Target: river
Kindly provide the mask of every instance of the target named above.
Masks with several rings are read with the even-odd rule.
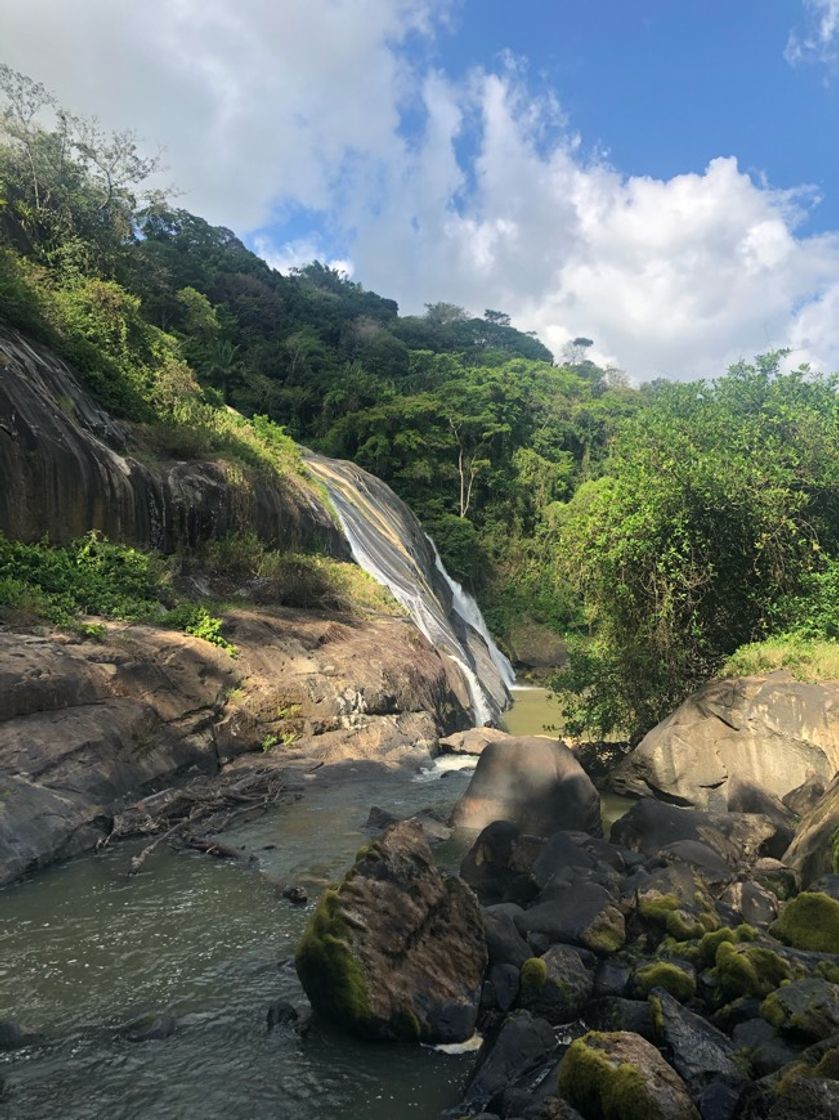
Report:
[[[270,1002],[279,999],[305,1004],[290,958],[309,915],[280,898],[276,887],[254,870],[160,847],[136,877],[126,875],[130,858],[142,845],[130,842],[50,868],[29,881],[0,891],[0,1018],[11,1017],[46,1036],[44,1044],[0,1056],[0,1077],[8,1082],[0,1113],[11,1120],[158,1120],[282,1118],[286,1120],[433,1120],[455,1100],[473,1059],[422,1048],[361,1044],[317,1024],[304,1039],[282,1026],[268,1034],[264,1018]],[[276,808],[224,838],[258,852],[261,868],[305,886],[314,898],[326,883],[340,877],[367,836],[363,825],[374,803],[404,817],[427,805],[447,812],[469,782],[470,770],[439,771],[436,780],[419,781],[389,775],[338,784],[315,778],[300,800]],[[166,1040],[131,1043],[120,1037],[118,1029],[139,1016],[170,1012],[179,1020],[176,1033]],[[531,720],[519,733],[533,733],[539,698],[517,692],[510,723],[519,722],[518,704],[525,700]],[[461,855],[456,843],[437,848],[439,862],[454,868]]]

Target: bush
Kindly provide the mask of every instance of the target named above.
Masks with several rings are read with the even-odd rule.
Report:
[[[131,622],[152,622],[194,635],[234,654],[236,649],[221,634],[221,620],[211,615],[205,607],[190,603],[176,604],[168,567],[160,558],[131,547],[110,542],[94,531],[64,546],[51,546],[46,542],[31,544],[9,540],[0,534],[0,606],[40,617],[58,626],[74,628],[90,634],[92,627],[79,621],[82,615],[94,615]],[[164,603],[175,608],[167,612]]]

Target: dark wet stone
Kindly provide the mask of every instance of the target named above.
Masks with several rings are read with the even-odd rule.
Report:
[[[535,1017],[526,1010],[519,1010],[507,1017],[494,1041],[488,1044],[486,1052],[480,1056],[478,1065],[465,1090],[463,1104],[467,1107],[458,1114],[468,1113],[468,1108],[482,1107],[525,1074],[545,1063],[556,1048],[556,1039],[552,1027],[543,1019]]]
[[[652,1042],[657,1040],[649,1003],[645,1000],[634,1000],[613,996],[606,996],[592,1001],[585,1010],[584,1019],[587,1027],[600,1031],[625,1031],[637,1034]]]

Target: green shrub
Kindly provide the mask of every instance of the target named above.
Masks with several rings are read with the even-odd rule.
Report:
[[[92,636],[101,636],[103,628],[80,621],[81,616],[94,615],[131,622],[146,621],[181,630],[235,654],[235,648],[221,634],[222,620],[212,616],[204,606],[191,603],[175,604],[167,565],[157,556],[128,546],[112,543],[94,531],[64,546],[50,546],[46,541],[35,544],[12,541],[0,534],[0,606],[40,617],[56,625],[80,629]]]

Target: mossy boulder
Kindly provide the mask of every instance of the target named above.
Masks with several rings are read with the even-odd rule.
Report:
[[[839,1031],[839,986],[821,978],[809,977],[786,984],[768,995],[761,1005],[761,1015],[778,1029],[814,1040],[826,1039]]]
[[[686,1002],[696,994],[696,979],[693,969],[689,966],[680,965],[669,961],[654,961],[638,969],[634,974],[633,983],[636,994],[640,997],[645,997],[655,988],[663,989],[679,1002]]]
[[[616,952],[625,944],[626,932],[624,916],[614,897],[600,883],[579,879],[569,881],[552,881],[542,893],[536,903],[516,918],[517,925],[524,936],[541,935],[551,943],[573,944],[603,955]]]
[[[747,943],[738,945],[726,940],[718,945],[715,957],[715,966],[711,972],[721,1001],[725,1003],[742,996],[764,997],[782,984],[791,980],[794,976],[793,967],[777,953],[766,947]]]
[[[578,952],[572,948],[564,946],[553,946],[540,958],[532,958],[522,966],[520,982],[520,1005],[555,1025],[567,1023],[577,1018],[590,997],[593,989],[593,978],[586,968]]]
[[[571,1043],[562,1061],[559,1071],[559,1093],[588,1120],[699,1120],[699,1113],[691,1100],[684,1082],[667,1063],[657,1049],[639,1035],[628,1032],[591,1032]]]
[[[300,980],[315,1010],[325,1018],[362,1036],[383,1040],[441,1042],[458,1042],[470,1037],[474,1030],[482,981],[488,961],[479,904],[468,887],[455,877],[444,879],[436,867],[420,826],[404,821],[386,830],[383,836],[364,848],[339,887],[325,892],[298,946],[295,963]]]
[[[781,941],[797,949],[839,954],[839,901],[821,892],[803,892],[784,906],[777,920],[773,923],[770,932]]]

